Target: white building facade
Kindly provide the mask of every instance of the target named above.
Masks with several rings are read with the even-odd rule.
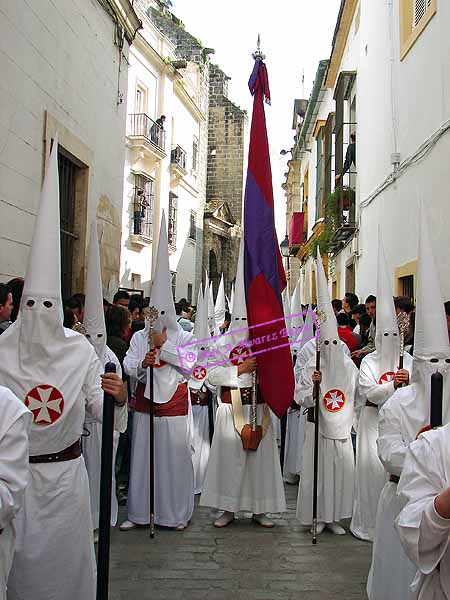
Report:
[[[330,60],[321,64],[302,128],[293,151],[300,162],[300,206],[306,217],[307,240],[296,249],[304,282],[304,301],[314,301],[313,266],[311,255],[319,241],[328,257],[330,286],[333,297],[342,298],[346,291],[355,291],[362,301],[376,290],[378,227],[381,230],[395,294],[415,297],[420,215],[419,203],[424,205],[441,274],[441,282],[446,298],[450,298],[450,261],[446,260],[450,239],[450,211],[448,207],[450,140],[450,40],[445,33],[450,22],[450,4],[434,0],[389,0],[382,2],[367,0],[342,0]],[[335,178],[342,172],[352,132],[356,135],[356,158],[343,178],[344,191],[330,202],[330,195],[342,181]]]
[[[206,185],[206,149],[208,96],[207,75],[207,59],[202,67],[199,63],[180,57],[176,44],[160,29],[152,16],[155,3],[142,0],[134,5],[143,25],[130,52],[129,65],[126,149],[124,180],[122,246],[120,287],[149,296],[162,212],[164,211],[168,225],[170,260],[174,299],[187,298],[189,302],[195,302],[201,275],[201,248]],[[166,15],[161,13],[161,19],[166,19]]]
[[[0,116],[0,280],[5,281],[25,274],[46,161],[53,138],[58,132],[61,208],[62,269],[63,293],[65,297],[84,290],[85,264],[88,232],[91,221],[97,219],[102,242],[103,283],[106,290],[110,280],[119,275],[124,151],[123,140],[125,131],[128,51],[140,24],[129,0],[110,0],[108,10],[98,1],[68,0],[32,3],[19,0],[0,4],[0,68],[1,76]]]

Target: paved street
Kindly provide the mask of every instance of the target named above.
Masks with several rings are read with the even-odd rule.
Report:
[[[116,527],[112,537],[110,599],[115,600],[289,600],[299,598],[306,600],[362,600],[366,598],[365,589],[372,546],[349,535],[338,537],[328,533],[321,534],[317,547],[312,547],[310,535],[302,530],[295,518],[296,486],[286,486],[288,513],[278,520],[275,530],[265,530],[245,520],[236,522],[224,530],[214,529],[211,524],[210,510],[197,507],[190,527],[182,533],[168,530],[158,530],[154,540],[149,539],[148,528],[121,533]]]

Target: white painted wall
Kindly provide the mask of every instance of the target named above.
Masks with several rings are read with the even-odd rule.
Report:
[[[88,221],[94,218],[99,198],[106,194],[120,215],[122,202],[125,116],[127,85],[127,64],[122,60],[119,89],[124,95],[124,104],[117,106],[117,94],[119,59],[118,48],[113,44],[114,32],[113,21],[95,0],[60,0],[56,3],[46,0],[32,3],[22,0],[13,2],[2,2],[0,8],[0,251],[0,280],[7,280],[14,276],[22,276],[25,272],[43,176],[43,142],[45,111],[49,111],[70,133],[78,138],[92,153],[93,161],[90,167],[88,210]],[[124,52],[129,52],[125,41]]]

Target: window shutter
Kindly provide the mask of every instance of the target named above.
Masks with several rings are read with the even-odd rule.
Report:
[[[431,5],[432,0],[414,0],[413,23],[413,30],[418,25],[421,20],[425,15],[428,9]]]

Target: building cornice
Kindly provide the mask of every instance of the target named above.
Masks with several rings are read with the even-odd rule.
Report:
[[[324,85],[328,88],[333,88],[335,84],[338,75],[351,26],[356,10],[358,4],[358,0],[342,0],[334,35],[332,49]]]
[[[202,112],[198,106],[186,90],[184,86],[183,80],[182,78],[175,81],[174,86],[174,90],[176,94],[186,107],[197,120],[201,122],[206,122],[206,115]]]
[[[133,43],[137,31],[142,28],[142,23],[129,0],[108,0],[108,4],[114,12],[119,24],[123,27],[126,39],[130,45]]]

